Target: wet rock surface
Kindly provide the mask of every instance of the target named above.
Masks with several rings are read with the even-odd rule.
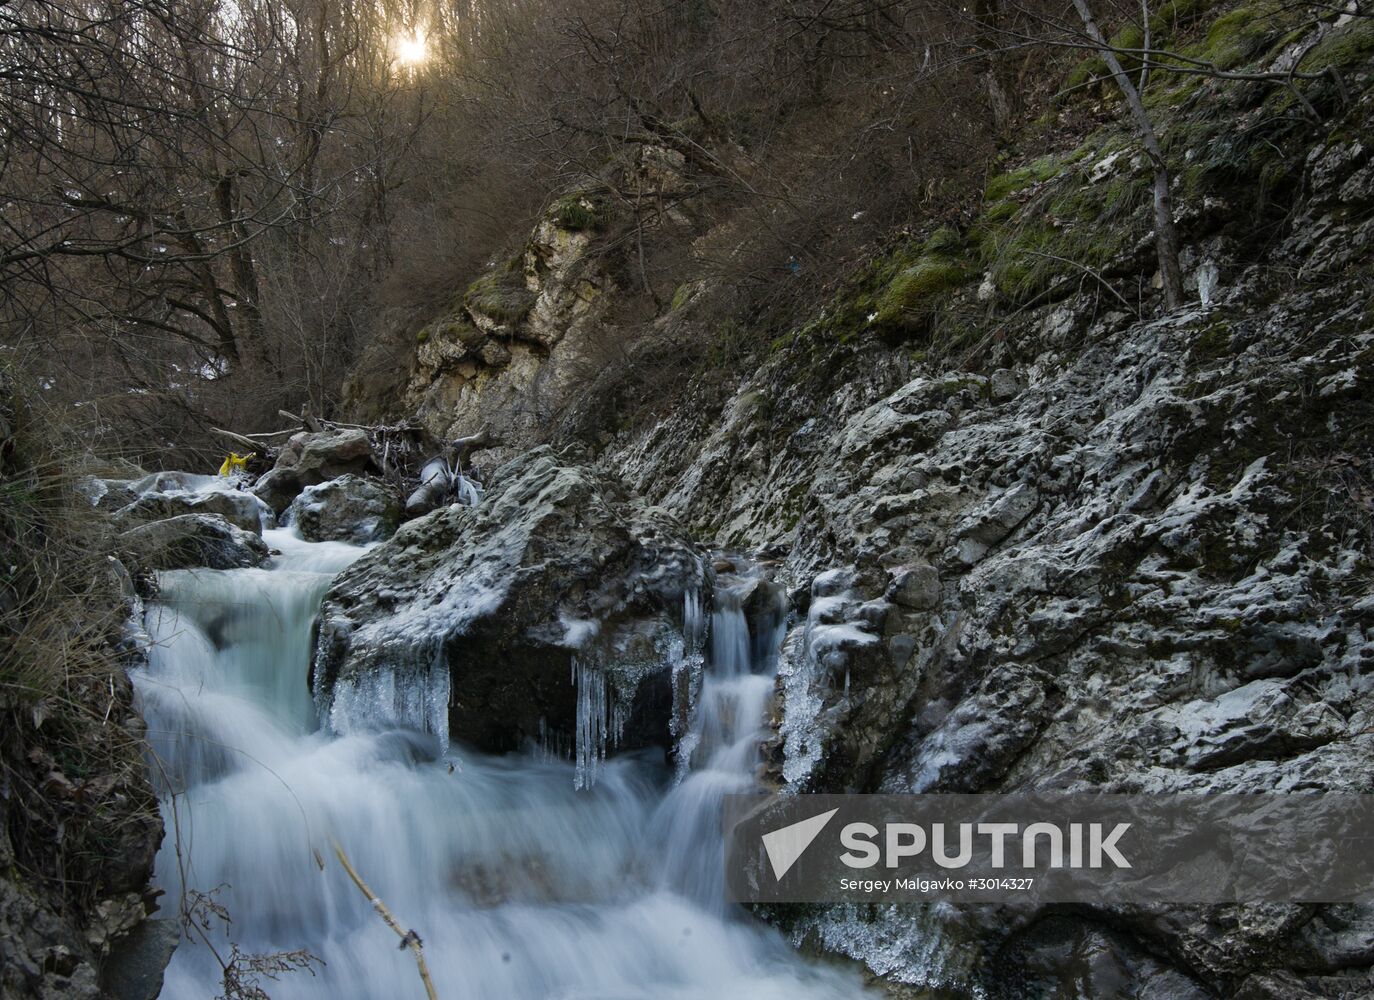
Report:
[[[584,681],[606,684],[611,740],[625,747],[665,742],[671,710],[670,652],[680,635],[684,594],[703,585],[704,560],[672,517],[624,493],[614,480],[583,467],[563,464],[551,450],[541,447],[496,470],[484,501],[477,507],[454,504],[404,524],[393,538],[369,552],[338,578],[323,605],[316,668],[317,695],[329,699],[371,697],[379,682],[394,691],[423,686],[413,702],[399,695],[389,721],[424,725],[485,749],[508,750],[529,741],[573,744]]]
[[[352,474],[346,474],[317,485],[306,487],[292,503],[282,518],[286,523],[295,526],[303,538],[309,541],[340,541],[362,544],[387,538],[394,533],[400,522],[402,513],[399,491],[383,481]]]
[[[133,563],[146,570],[161,571],[201,567],[213,569],[232,569],[258,566],[270,557],[270,551],[259,535],[232,524],[221,516],[210,514],[184,514],[143,524],[122,532],[117,539],[118,547],[130,554]]]
[[[316,432],[301,432],[291,437],[281,451],[273,468],[261,476],[251,490],[278,514],[282,514],[303,489],[346,474],[362,474],[378,468],[366,431],[354,429],[335,429]]]

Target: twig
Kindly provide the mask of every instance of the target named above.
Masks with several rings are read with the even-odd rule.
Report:
[[[1122,303],[1124,307],[1134,313],[1139,319],[1139,312],[1095,270],[1074,260],[1053,254],[1036,251],[1029,251],[1032,255],[1057,261],[1077,268],[1092,278]]]
[[[341,846],[336,841],[333,845],[335,854],[346,871],[359,890],[363,893],[387,925],[401,938],[402,946],[409,947],[416,959],[419,974],[424,984],[429,1000],[437,1000],[437,994],[431,979],[423,954],[421,940],[414,930],[405,930],[389,909],[374,893],[353,867]]]

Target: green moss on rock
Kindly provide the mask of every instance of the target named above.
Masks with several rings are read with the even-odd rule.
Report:
[[[1266,2],[1244,6],[1219,17],[1213,22],[1204,41],[1184,54],[1210,62],[1224,70],[1233,69],[1260,55],[1292,26],[1283,16],[1285,8],[1278,3]]]
[[[924,256],[912,266],[900,272],[879,299],[876,320],[881,325],[904,323],[928,314],[934,297],[963,285],[970,279],[969,269],[962,262],[937,254]]]
[[[509,261],[504,265],[482,275],[471,284],[464,295],[464,305],[472,312],[503,324],[517,323],[523,320],[533,306],[536,295],[527,288],[519,257]]]
[[[924,249],[927,254],[952,254],[960,251],[963,243],[962,237],[955,229],[949,226],[941,226],[926,241]]]
[[[1219,321],[1210,325],[1200,332],[1189,348],[1189,358],[1195,362],[1204,363],[1217,360],[1229,354],[1232,335],[1231,323]]]
[[[560,199],[550,211],[550,215],[559,227],[570,232],[596,231],[602,229],[605,223],[603,206],[598,198],[586,192],[576,192]]]
[[[1150,18],[1151,36],[1156,39],[1167,38],[1176,30],[1193,24],[1215,5],[1215,0],[1171,0],[1158,8]]]
[[[1038,159],[1025,166],[992,178],[986,185],[984,196],[985,202],[999,202],[1035,183],[1050,179],[1058,174],[1062,168],[1061,162],[1053,156],[1046,156]]]
[[[1302,61],[1300,68],[1303,72],[1316,73],[1331,68],[1341,68],[1362,62],[1374,53],[1374,22],[1367,18],[1359,18],[1340,28],[1333,28],[1318,42]]]
[[[1010,222],[980,220],[974,227],[981,262],[988,268],[999,294],[1014,301],[1024,301],[1050,288],[1062,278],[1084,273],[1083,268],[1104,270],[1148,231],[1149,182],[1140,171],[1124,171],[1107,182],[1087,185],[1080,176],[1069,176],[1037,197]]]

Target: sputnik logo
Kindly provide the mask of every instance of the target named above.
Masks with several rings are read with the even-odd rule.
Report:
[[[780,881],[825,827],[837,812],[836,808],[763,835],[761,839],[767,852],[776,880]]]

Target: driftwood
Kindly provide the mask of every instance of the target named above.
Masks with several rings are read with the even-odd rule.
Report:
[[[488,428],[484,427],[477,433],[469,436],[456,439],[450,443],[447,449],[458,466],[464,465],[472,452],[499,446],[500,442],[493,438]]]
[[[277,414],[304,426],[308,426],[300,415],[292,413],[283,409],[279,409]],[[301,428],[297,427],[292,433],[298,432]]]
[[[210,427],[211,431],[231,441],[240,446],[248,448],[251,452],[255,454],[263,448],[262,444],[244,435],[239,434],[216,427]]]
[[[410,948],[415,957],[419,973],[427,993],[428,1000],[437,1000],[437,993],[431,979],[423,953],[423,944],[418,934],[413,930],[404,929],[391,911],[374,893],[353,867],[341,846],[335,842],[334,847],[335,853],[343,867],[354,883],[369,901],[390,929],[401,938],[401,946]]]
[[[211,426],[210,431],[241,446],[247,447],[255,453],[264,450],[272,439],[290,436],[301,432],[299,428],[295,428],[273,431],[242,434]]]
[[[297,425],[273,431],[244,434],[211,427],[212,432],[254,453],[266,452],[272,441],[306,431],[317,432],[342,428],[361,430],[367,433],[375,445],[380,438],[382,474],[399,479],[404,476],[403,467],[424,443],[427,437],[419,426],[412,423],[394,425],[362,425],[314,418],[307,404],[299,415],[283,409],[277,413]],[[407,515],[411,517],[426,513],[439,505],[455,484],[455,470],[460,473],[473,452],[497,446],[501,443],[485,427],[478,433],[453,440],[440,450],[441,467],[432,471],[409,497],[406,506]],[[390,468],[394,450],[398,466],[393,475]]]
[[[447,470],[436,470],[428,478],[422,479],[421,484],[406,498],[405,513],[408,518],[418,517],[435,509],[451,487]]]
[[[476,451],[499,446],[499,441],[492,436],[486,427],[476,434],[453,440],[444,450],[441,462],[432,461],[426,465],[430,475],[423,475],[420,484],[407,499],[405,509],[407,517],[414,518],[429,512],[437,508],[453,487],[455,473],[459,475],[470,454]]]

